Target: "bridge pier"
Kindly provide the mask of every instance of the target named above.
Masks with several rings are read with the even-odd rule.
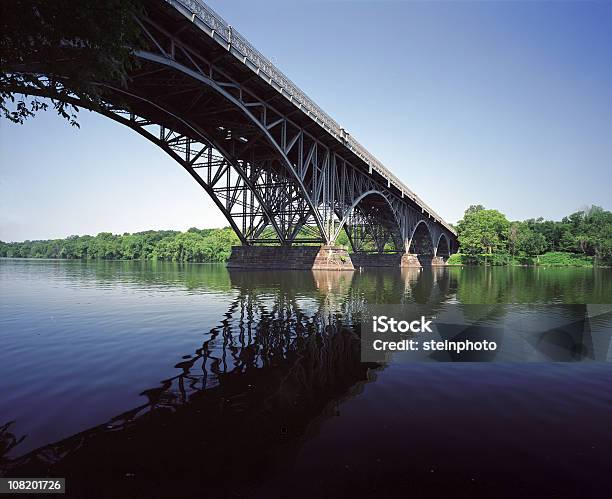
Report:
[[[350,255],[355,268],[364,267],[372,267],[406,268],[413,267],[442,266],[446,265],[446,260],[443,256],[422,255],[411,253],[385,253],[381,254],[373,253],[354,253]]]
[[[445,266],[448,259],[448,257],[442,256],[435,256],[432,258],[431,265],[434,266]]]
[[[281,270],[346,270],[353,271],[354,267],[347,250],[340,246],[234,246],[226,267],[232,269],[258,269]]]

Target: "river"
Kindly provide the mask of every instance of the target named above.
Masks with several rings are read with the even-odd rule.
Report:
[[[399,491],[416,496],[508,496],[585,497],[609,491],[609,474],[612,470],[612,376],[609,313],[593,329],[593,340],[608,338],[598,359],[583,354],[569,358],[570,362],[360,362],[359,314],[367,304],[612,304],[612,269],[464,267],[344,272],[230,272],[221,265],[144,262],[97,262],[1,259],[0,264],[0,429],[0,473],[9,476],[63,476],[74,496],[116,495],[119,490],[141,497],[289,497],[374,497]]]

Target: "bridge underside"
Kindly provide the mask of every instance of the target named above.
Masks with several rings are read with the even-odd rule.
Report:
[[[287,247],[313,244],[332,249],[340,240],[348,244],[357,267],[398,261],[398,266],[441,261],[457,248],[456,237],[443,222],[422,207],[414,195],[399,188],[350,147],[348,135],[339,139],[328,124],[314,117],[307,105],[289,99],[269,81],[237,57],[231,42],[224,46],[190,17],[191,13],[163,2],[150,2],[145,18],[140,19],[147,49],[135,51],[140,64],[126,84],[104,82],[106,104],[95,110],[131,128],[164,150],[193,177],[223,213],[244,247],[277,246],[276,269],[288,265]],[[230,266],[257,266],[257,249],[234,251]],[[332,267],[348,268],[346,250],[322,250],[326,255],[334,254]],[[22,88],[24,93],[53,96],[54,89]],[[32,62],[25,70],[37,73],[36,63]],[[79,60],[71,51],[72,64]]]

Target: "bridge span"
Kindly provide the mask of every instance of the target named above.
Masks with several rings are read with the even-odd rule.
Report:
[[[146,13],[138,18],[145,44],[134,52],[140,63],[125,85],[101,82],[108,90],[107,106],[95,110],[127,126],[153,142],[179,163],[210,196],[241,240],[242,246],[234,250],[229,266],[352,268],[351,259],[358,265],[404,266],[442,263],[457,247],[456,231],[307,96],[227,22],[200,0],[146,0]],[[351,257],[335,244],[345,231],[353,251]]]

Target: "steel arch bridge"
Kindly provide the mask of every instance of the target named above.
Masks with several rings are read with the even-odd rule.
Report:
[[[157,145],[179,163],[212,198],[244,245],[277,244],[289,246],[304,243],[333,245],[344,228],[355,252],[398,252],[447,256],[457,249],[456,231],[313,102],[242,36],[200,0],[146,0],[146,14],[138,19],[147,48],[134,51],[140,63],[126,86],[103,83],[109,95],[106,106],[97,111],[131,128]]]

